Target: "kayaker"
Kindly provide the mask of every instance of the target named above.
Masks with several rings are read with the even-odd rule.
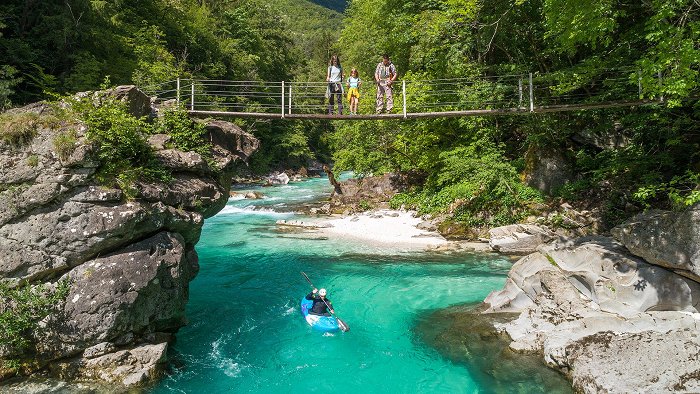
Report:
[[[309,311],[309,314],[325,316],[330,316],[334,311],[332,308],[332,304],[330,300],[326,298],[327,293],[326,289],[319,289],[314,288],[312,292],[308,294],[305,298],[308,300],[314,301],[312,307]],[[331,306],[330,313],[328,313],[328,307],[326,303]]]

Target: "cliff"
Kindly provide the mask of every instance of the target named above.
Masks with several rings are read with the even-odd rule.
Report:
[[[124,187],[106,186],[100,170],[109,162],[109,151],[103,144],[101,152],[90,137],[90,125],[75,119],[56,121],[56,106],[36,104],[6,114],[3,136],[0,140],[0,271],[5,297],[0,299],[0,327],[12,326],[6,315],[22,309],[23,301],[7,294],[31,294],[34,300],[54,297],[45,314],[27,313],[31,324],[19,330],[0,332],[0,377],[8,377],[42,370],[62,379],[84,378],[105,380],[129,386],[144,383],[158,376],[165,361],[167,346],[179,328],[186,324],[185,307],[188,297],[188,285],[198,272],[198,258],[195,250],[204,220],[223,208],[228,198],[233,172],[258,148],[258,140],[235,125],[220,121],[205,122],[204,138],[211,148],[207,156],[178,149],[167,129],[157,134],[143,135],[160,170],[168,173],[167,180],[157,180],[137,173]],[[133,87],[120,87],[106,95],[125,102],[134,119],[144,116],[159,117],[160,109],[152,105],[151,99]],[[25,117],[29,122],[6,121]],[[22,135],[20,128],[31,129]]]

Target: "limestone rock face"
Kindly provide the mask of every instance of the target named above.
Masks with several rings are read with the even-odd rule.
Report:
[[[112,383],[117,383],[127,387],[144,384],[154,380],[160,376],[162,367],[167,361],[167,343],[160,343],[156,344],[145,344],[92,358],[90,357],[76,358],[51,365],[52,372],[58,377],[71,380],[77,377],[100,380]]]
[[[527,184],[547,194],[550,194],[568,182],[573,178],[573,171],[571,163],[560,151],[553,149],[543,149],[532,147],[527,151],[526,158],[525,180]]]
[[[673,270],[696,281],[700,281],[700,202],[692,207],[682,212],[663,211],[655,210],[639,214],[628,222],[615,228],[611,231],[614,238],[623,244],[629,251],[651,263]]]
[[[515,320],[496,326],[499,330],[507,333],[512,341],[510,347],[515,350],[541,353],[549,365],[562,371],[572,379],[575,389],[585,392],[666,392],[678,390],[694,391],[699,383],[700,360],[697,349],[700,344],[700,284],[666,269],[646,262],[632,255],[619,243],[608,237],[588,237],[540,246],[537,252],[521,259],[512,267],[504,289],[490,294],[485,301],[488,307],[485,312],[521,312]]]
[[[599,332],[568,344],[562,352],[565,356],[557,361],[569,368],[574,389],[581,392],[597,393],[604,392],[612,393],[645,392],[649,393],[674,392],[700,392],[700,339],[697,334],[699,328],[695,326],[694,331],[690,329],[672,330],[667,332],[649,331],[634,333],[616,334],[610,331]]]
[[[15,284],[20,280],[52,287],[60,280],[70,280],[68,295],[56,313],[44,320],[34,334],[34,345],[25,351],[0,348],[0,357],[34,357],[54,375],[60,377],[99,379],[126,385],[141,384],[157,376],[164,361],[168,342],[176,331],[186,323],[185,311],[189,283],[198,272],[198,258],[194,248],[199,239],[204,219],[213,215],[224,207],[228,198],[233,173],[258,147],[257,139],[229,122],[217,121],[206,124],[207,138],[212,144],[213,158],[205,160],[197,153],[180,151],[173,148],[167,135],[151,136],[149,140],[156,157],[174,176],[169,184],[156,184],[137,179],[127,201],[122,190],[100,186],[94,176],[98,168],[93,145],[85,139],[86,127],[77,121],[49,130],[41,118],[50,114],[50,107],[34,105],[13,112],[32,112],[39,115],[36,137],[21,148],[0,143],[0,280]],[[125,100],[134,115],[141,116],[156,113],[151,107],[151,99],[135,88],[126,86],[109,93]],[[59,151],[55,140],[61,133],[75,140],[69,151]]]
[[[537,225],[515,224],[491,229],[489,232],[490,239],[489,243],[493,250],[508,255],[526,255],[535,252],[538,246],[551,241],[556,238],[555,234],[547,228]]]

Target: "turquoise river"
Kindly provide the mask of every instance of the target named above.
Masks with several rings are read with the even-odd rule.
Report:
[[[490,292],[503,286],[511,261],[498,255],[407,252],[391,245],[373,246],[359,242],[284,231],[275,221],[282,219],[306,220],[305,216],[294,212],[328,197],[330,189],[326,178],[317,178],[282,186],[245,188],[263,192],[266,198],[257,200],[231,199],[219,214],[207,220],[197,249],[200,257],[200,272],[191,285],[187,312],[190,324],[181,329],[171,350],[172,363],[168,376],[152,389],[152,393],[457,393],[505,392],[532,393],[570,392],[569,386],[562,377],[530,358],[509,354],[502,346],[479,346],[480,336],[448,332],[454,319],[448,310],[481,301]],[[311,330],[300,314],[299,301],[311,289],[299,272],[304,270],[318,286],[327,288],[338,315],[352,328],[348,333],[324,334]]]

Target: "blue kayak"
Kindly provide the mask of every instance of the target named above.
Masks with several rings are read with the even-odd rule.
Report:
[[[310,310],[313,304],[313,300],[308,300],[304,297],[301,301],[301,311],[307,322],[311,327],[317,330],[325,332],[333,332],[339,330],[339,326],[336,318],[332,316],[324,316],[309,314],[309,310]]]

